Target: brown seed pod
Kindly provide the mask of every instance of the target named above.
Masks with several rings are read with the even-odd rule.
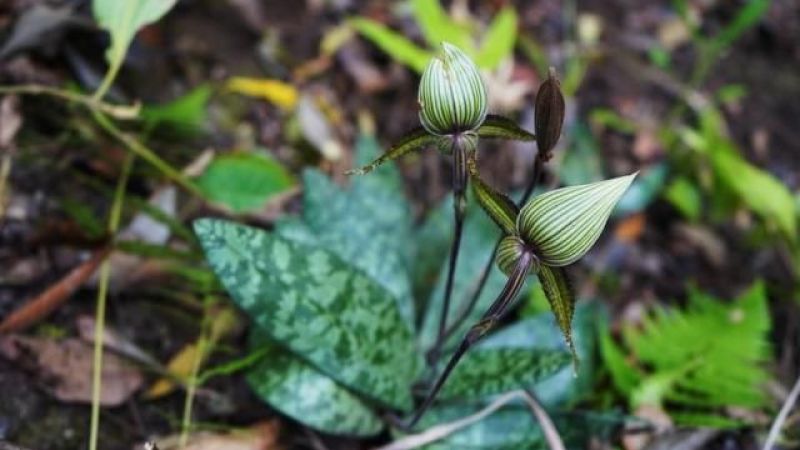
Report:
[[[537,93],[535,104],[535,127],[536,139],[540,158],[549,159],[552,150],[560,138],[561,131],[564,120],[565,110],[565,103],[563,95],[561,91],[559,80],[556,78],[555,69],[551,67],[549,73],[549,77],[540,87]]]

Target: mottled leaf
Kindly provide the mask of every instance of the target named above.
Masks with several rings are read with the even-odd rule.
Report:
[[[564,152],[560,164],[556,164],[558,174],[562,184],[569,186],[595,182],[603,179],[602,162],[598,143],[589,127],[583,122],[578,122],[570,128],[569,148]]]
[[[477,65],[482,68],[493,69],[498,67],[502,61],[511,55],[517,36],[517,15],[515,9],[511,6],[507,6],[502,9],[493,19],[482,40],[481,46],[475,58]]]
[[[548,447],[541,431],[530,412],[526,407],[514,404],[505,406],[489,416],[438,441],[422,448],[426,450],[507,450],[517,449],[538,450],[547,450]],[[423,418],[417,429],[427,429],[436,425],[455,421],[476,413],[481,406],[456,404],[437,406],[431,409]]]
[[[271,197],[286,191],[294,185],[295,181],[291,174],[279,163],[270,157],[254,152],[239,152],[216,156],[203,173],[196,181],[201,190],[208,199],[222,204],[237,212],[241,212],[262,208]]]
[[[454,399],[469,400],[477,400],[512,390],[531,386],[535,383],[555,373],[568,364],[570,359],[567,353],[555,350],[510,348],[486,348],[469,351],[452,373],[439,394],[438,400],[445,401]]]
[[[353,393],[299,358],[284,350],[280,349],[263,336],[254,337],[252,347],[256,349],[268,348],[266,355],[247,372],[247,381],[255,393],[262,399],[284,414],[310,427],[326,433],[365,436],[377,434],[383,428],[383,424],[371,409]],[[261,331],[253,334],[265,334]]]
[[[537,138],[533,134],[519,127],[515,121],[502,116],[489,114],[477,131],[479,137],[484,138],[495,138],[522,141],[533,141]]]
[[[360,17],[349,19],[349,23],[361,34],[377,46],[390,55],[393,59],[410,67],[418,73],[422,73],[429,60],[432,56],[432,53],[419,47],[402,35],[371,19]]]
[[[396,159],[412,151],[423,149],[425,147],[435,145],[439,137],[428,133],[423,127],[418,127],[406,134],[387,151],[368,164],[362,167],[348,171],[347,174],[362,175],[366,174],[388,161]]]
[[[538,274],[539,280],[560,328],[573,355],[573,359],[577,367],[578,356],[572,338],[572,323],[575,307],[575,295],[566,272],[563,268],[559,268],[542,265]]]
[[[535,197],[522,208],[517,220],[517,230],[526,242],[534,246],[542,263],[557,267],[568,265],[576,261],[589,251],[601,234],[608,218],[620,198],[637,174],[633,174],[596,183],[557,189]]]
[[[389,406],[407,410],[412,405],[409,384],[418,373],[419,361],[410,330],[399,312],[395,299],[376,282],[329,251],[304,245],[255,228],[221,220],[201,219],[193,223],[210,264],[234,300],[251,318],[256,325],[265,329],[273,339],[311,363],[322,372],[354,390]]]
[[[353,178],[351,188],[344,190],[332,182],[328,177],[317,171],[307,171],[304,176],[305,183],[303,220],[314,236],[317,244],[335,253],[353,266],[362,270],[395,296],[402,314],[411,328],[415,322],[414,303],[409,275],[412,264],[412,216],[399,172],[394,166],[383,166],[367,176]],[[361,136],[356,142],[356,161],[367,161],[375,157],[381,149],[373,137]]]
[[[499,192],[482,180],[477,168],[477,161],[473,158],[469,158],[468,163],[470,174],[473,193],[479,204],[490,218],[502,229],[505,234],[514,234],[516,229],[516,221],[519,211],[517,205],[507,196]]]
[[[581,362],[576,377],[573,367],[565,366],[552,375],[536,383],[533,387],[540,402],[547,407],[563,407],[578,401],[591,394],[594,384],[594,376],[596,369],[595,347],[597,336],[597,329],[608,320],[607,315],[599,303],[580,302],[575,311],[573,325],[573,338],[576,350]],[[542,349],[569,351],[554,315],[548,311],[510,325],[494,333],[479,343],[476,347],[481,349],[496,348]]]

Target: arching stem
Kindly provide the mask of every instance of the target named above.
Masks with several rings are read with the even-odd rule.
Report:
[[[437,345],[431,353],[435,354],[439,352],[447,339],[455,333],[469,316],[475,308],[485,286],[494,264],[498,247],[499,247],[501,237],[496,243],[488,261],[483,270],[478,283],[470,298],[469,302],[460,310],[456,318],[446,330],[441,338],[437,341]],[[533,174],[518,205],[521,207],[529,200],[536,187],[539,183],[542,176],[544,164],[546,163],[546,156],[538,153],[534,163]]]
[[[497,325],[500,320],[505,314],[522,288],[526,278],[535,260],[533,253],[529,251],[524,251],[517,262],[503,289],[491,306],[486,312],[478,323],[469,330],[450,359],[425,399],[407,425],[408,429],[413,427],[421,418],[431,405],[436,396],[453,370],[460,360],[469,349]]]
[[[467,162],[467,150],[460,141],[460,137],[456,135],[453,139],[451,148],[453,156],[453,192],[455,225],[454,230],[454,235],[450,253],[448,270],[437,338],[437,342],[441,340],[445,333],[450,306],[455,273],[460,247],[463,229],[463,223],[466,206],[466,190],[468,181]],[[431,360],[437,359],[437,352],[432,352]]]

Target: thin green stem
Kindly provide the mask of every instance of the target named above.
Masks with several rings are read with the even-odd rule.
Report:
[[[89,450],[97,450],[99,430],[100,397],[102,386],[102,367],[103,349],[107,294],[110,275],[110,264],[107,258],[101,265],[99,273],[98,290],[96,304],[93,362],[92,389],[92,404],[90,426]],[[130,152],[125,160],[119,180],[117,184],[109,217],[108,229],[110,236],[114,237],[119,227],[126,188],[135,156]]]
[[[153,166],[174,182],[192,194],[199,197],[204,197],[202,192],[198,186],[180,172],[172,167],[147,147],[132,136],[119,129],[107,116],[97,109],[93,109],[92,112],[96,121],[105,131],[125,145],[129,150]]]
[[[69,102],[80,104],[92,110],[99,110],[117,119],[136,119],[142,107],[138,104],[130,105],[112,105],[82,94],[54,87],[34,84],[35,85],[0,86],[0,94],[39,95],[44,95],[62,99]]]
[[[181,424],[181,431],[178,448],[179,450],[185,448],[188,442],[188,438],[192,423],[192,414],[193,404],[196,394],[196,390],[200,380],[199,375],[200,369],[208,348],[212,343],[212,339],[210,335],[212,321],[209,312],[213,302],[212,297],[207,297],[204,302],[203,317],[200,336],[197,343],[195,358],[193,362],[192,369],[186,382],[187,388]]]
[[[110,66],[103,79],[101,84],[95,92],[92,97],[93,100],[98,102],[102,100],[107,92],[110,88],[118,73],[121,67],[122,63],[122,58],[115,58],[115,59]]]
[[[453,192],[455,225],[453,241],[451,247],[447,277],[441,314],[439,324],[437,342],[441,340],[446,330],[446,325],[450,307],[455,274],[463,230],[463,222],[465,213],[467,177],[467,159],[466,150],[459,142],[459,137],[454,135],[451,147],[453,158]],[[433,352],[433,360],[438,356]]]

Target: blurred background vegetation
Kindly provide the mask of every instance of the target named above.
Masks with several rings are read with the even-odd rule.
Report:
[[[576,339],[585,362],[577,379],[568,367],[534,386],[573,449],[711,449],[798,448],[800,413],[792,413],[790,392],[798,376],[800,325],[800,127],[800,4],[793,0],[527,1],[180,0],[157,15],[121,23],[114,7],[146,0],[5,0],[0,3],[0,449],[5,441],[36,450],[87,448],[93,404],[99,415],[99,449],[129,449],[158,436],[160,448],[231,449],[315,448],[375,448],[397,437],[381,427],[379,417],[339,390],[322,400],[327,410],[358,415],[359,428],[335,428],[332,419],[301,408],[312,393],[291,382],[296,356],[265,349],[247,334],[249,319],[232,304],[206,265],[190,224],[196,217],[221,216],[312,241],[387,284],[392,295],[410,299],[400,311],[418,331],[420,346],[430,344],[450,236],[449,163],[432,149],[404,158],[371,181],[352,181],[343,172],[383,150],[418,124],[416,92],[419,75],[441,40],[459,45],[481,68],[490,93],[490,111],[514,117],[525,129],[533,129],[533,96],[552,65],[559,75],[568,104],[564,132],[543,179],[546,186],[576,185],[641,170],[597,247],[571,270],[581,302],[576,320]],[[546,448],[530,415],[517,404],[428,448]],[[562,348],[541,289],[530,282],[505,334],[492,337],[495,347]],[[481,174],[504,192],[520,192],[531,175],[536,148],[530,143],[482,142]],[[487,260],[497,234],[488,220],[476,213],[469,218],[454,299],[462,301]],[[488,400],[482,398],[469,405],[443,406],[427,425],[463,417]],[[93,343],[104,342],[101,392],[92,392]],[[398,259],[371,266],[356,256],[390,253]],[[788,412],[769,433],[783,405]]]

